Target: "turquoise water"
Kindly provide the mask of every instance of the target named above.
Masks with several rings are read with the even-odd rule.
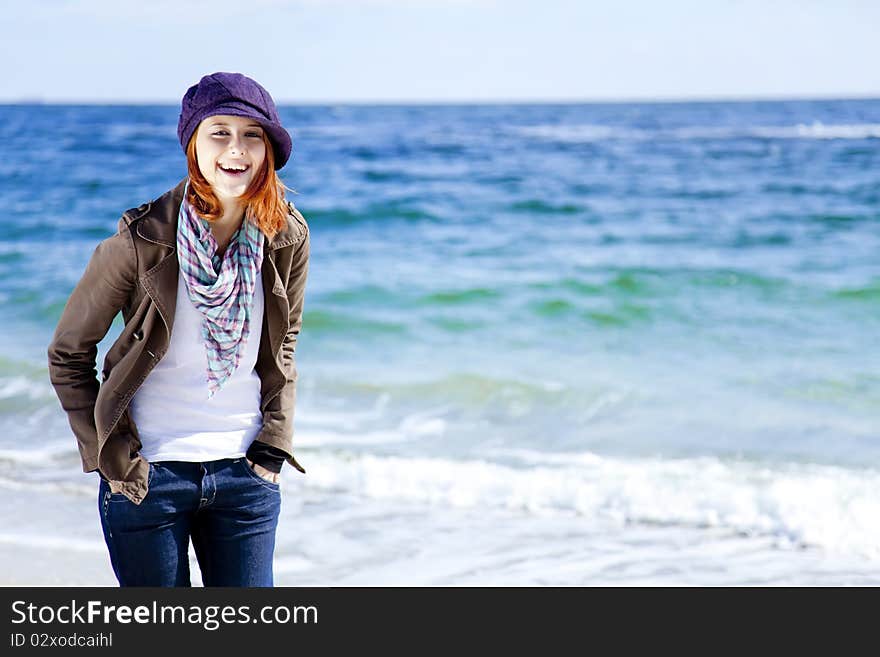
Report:
[[[469,499],[472,508],[550,509],[588,521],[609,514],[637,525],[710,526],[780,537],[810,548],[877,557],[880,526],[869,491],[880,475],[880,100],[698,104],[284,107],[280,114],[294,137],[294,153],[282,176],[312,230],[312,258],[298,361],[297,455],[310,474],[292,482],[318,497],[340,490],[354,499],[425,505],[436,515]],[[122,211],[162,194],[186,174],[176,136],[177,107],[166,106],[0,106],[0,205],[5,213],[0,229],[0,475],[11,478],[22,462],[67,487],[82,484],[75,445],[47,378],[44,353],[61,310],[96,243],[112,232]],[[447,481],[445,471],[475,473],[464,481]],[[724,469],[716,478],[702,477],[712,466]],[[418,472],[415,489],[400,482]],[[632,489],[636,479],[651,495]]]

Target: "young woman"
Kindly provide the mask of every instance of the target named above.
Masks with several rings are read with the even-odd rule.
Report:
[[[50,377],[78,441],[84,472],[99,471],[99,512],[111,563],[120,586],[190,586],[188,544],[192,540],[205,586],[273,586],[272,562],[281,500],[279,474],[285,461],[305,473],[292,454],[292,431],[297,373],[293,354],[300,329],[309,257],[309,231],[305,219],[285,198],[284,187],[276,173],[288,161],[292,145],[269,92],[242,74],[219,72],[203,77],[183,98],[177,133],[187,158],[188,176],[159,198],[123,213],[117,233],[99,244],[63,312],[48,351]],[[101,383],[96,378],[96,346],[121,310],[125,327],[105,356]]]

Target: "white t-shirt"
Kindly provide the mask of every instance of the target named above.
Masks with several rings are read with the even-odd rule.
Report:
[[[177,301],[174,322],[168,351],[149,374],[130,402],[129,413],[137,428],[142,444],[140,454],[150,462],[169,460],[200,462],[243,456],[262,427],[260,380],[254,369],[258,355],[264,311],[264,295],[261,277],[258,273],[250,315],[250,331],[239,365],[220,390],[209,400],[206,377],[207,357],[201,330],[202,316],[189,298],[182,275],[178,279]]]

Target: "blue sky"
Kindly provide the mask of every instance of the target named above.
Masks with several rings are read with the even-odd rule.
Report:
[[[243,72],[263,83],[279,103],[358,102],[554,101],[648,99],[814,97],[880,97],[880,0],[619,0],[604,2],[557,0],[297,0],[36,0],[32,2],[4,0],[0,102],[27,100],[105,102],[178,102],[186,88],[206,73],[222,70]]]

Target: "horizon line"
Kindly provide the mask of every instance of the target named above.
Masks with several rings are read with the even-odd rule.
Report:
[[[544,98],[454,99],[338,99],[303,100],[276,100],[276,106],[349,106],[408,106],[431,105],[568,105],[591,104],[660,104],[738,102],[778,102],[880,100],[880,92],[863,93],[752,95],[713,95],[641,97],[637,96],[582,98]],[[15,99],[0,99],[0,105],[77,105],[100,106],[177,106],[181,101],[162,99],[49,99],[23,96]]]

